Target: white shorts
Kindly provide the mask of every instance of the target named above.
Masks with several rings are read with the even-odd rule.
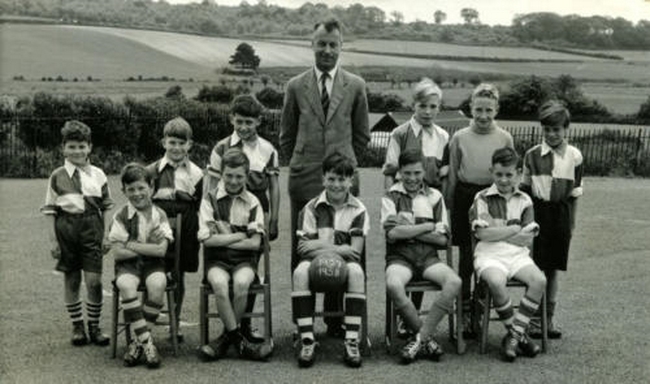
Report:
[[[474,259],[474,268],[479,278],[481,278],[481,274],[488,268],[496,268],[502,271],[506,274],[508,280],[514,277],[521,269],[530,265],[535,266],[534,262],[528,253],[521,253],[516,255],[505,255],[507,256],[494,255],[486,256],[488,255],[479,256]]]

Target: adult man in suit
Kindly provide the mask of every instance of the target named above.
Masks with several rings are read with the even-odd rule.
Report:
[[[299,212],[309,200],[319,194],[323,189],[321,165],[324,158],[332,152],[337,151],[351,158],[356,166],[358,156],[365,148],[370,138],[368,119],[368,106],[364,80],[342,69],[338,64],[338,59],[342,46],[342,34],[339,22],[333,18],[315,24],[312,40],[312,48],[315,58],[315,66],[291,79],[287,84],[281,121],[280,146],[283,155],[290,157],[290,173],[288,186],[291,204],[292,271],[297,264],[296,249],[297,244],[296,229]],[[330,318],[325,320],[328,325],[328,335],[343,337],[340,319]],[[325,310],[335,309],[340,305],[341,295],[325,295]],[[359,192],[359,182],[356,172],[351,191],[356,196]]]

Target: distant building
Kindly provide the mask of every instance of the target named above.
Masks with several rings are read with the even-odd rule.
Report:
[[[388,146],[389,136],[393,129],[406,122],[412,117],[413,112],[389,112],[385,113],[369,113],[369,124],[371,128],[371,140],[368,147],[375,148],[385,148]],[[469,125],[470,118],[466,117],[461,110],[448,110],[439,112],[436,118],[435,123],[452,133],[459,129]]]

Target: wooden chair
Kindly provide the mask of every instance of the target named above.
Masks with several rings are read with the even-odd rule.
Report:
[[[455,312],[448,315],[449,337],[452,342],[455,340],[457,354],[464,354],[466,351],[466,344],[463,338],[461,322],[462,320],[462,294],[459,292],[456,302]],[[397,330],[398,326],[397,321],[397,313],[392,301],[386,292],[386,309],[385,332],[385,340],[387,353],[392,354],[396,352],[396,348]],[[442,289],[439,285],[427,280],[410,281],[405,287],[406,294],[410,297],[413,292],[428,292],[441,291]],[[453,269],[452,260],[453,262],[451,241],[449,241],[445,251],[447,265]],[[420,315],[426,315],[429,311],[425,309],[418,310]]]
[[[360,343],[359,345],[361,354],[368,357],[371,353],[371,347],[372,345],[368,333],[368,321],[367,300],[363,311],[359,336]],[[326,311],[323,309],[316,309],[314,313],[314,318],[338,317],[342,319],[345,317],[345,312],[342,306],[343,303],[339,303],[342,305],[336,310],[330,311]],[[367,285],[366,262],[366,248],[364,242],[364,248],[361,257],[360,263],[365,275],[364,284],[364,293],[367,298]],[[292,273],[295,268],[298,264],[298,260],[292,260],[291,269]],[[293,334],[294,341],[299,339],[298,331],[296,330]],[[314,292],[315,295],[325,293]],[[292,280],[292,287],[293,285],[293,278]]]
[[[500,321],[499,316],[491,316],[491,310],[495,308],[492,298],[492,295],[487,284],[474,273],[474,284],[475,288],[473,298],[472,325],[476,334],[479,335],[479,347],[481,355],[487,353],[487,341],[490,321]],[[541,314],[540,319],[543,334],[542,341],[542,352],[546,353],[548,346],[548,338],[547,331],[548,327],[547,318],[547,305],[546,294],[544,293],[541,300],[540,307]],[[513,278],[507,281],[506,288],[522,289],[527,290],[527,284]],[[472,250],[476,247],[477,239],[472,236]],[[532,256],[534,246],[530,245],[530,253]],[[519,306],[514,304],[513,308],[516,312]]]
[[[243,318],[264,318],[264,335],[265,343],[272,346],[273,345],[272,332],[271,290],[270,259],[269,255],[270,248],[267,236],[263,234],[262,239],[262,245],[264,269],[264,276],[261,278],[257,277],[255,281],[249,286],[249,294],[263,294],[263,308],[262,312],[253,311],[244,313]],[[204,266],[203,279],[200,288],[200,321],[200,342],[202,346],[209,343],[209,321],[213,318],[219,318],[218,312],[214,311],[210,311],[209,297],[214,294],[211,286],[207,280],[207,270],[205,270],[205,261]],[[232,294],[232,280],[229,292]]]
[[[477,288],[474,295],[474,314],[480,314],[480,317],[475,315],[474,325],[476,333],[480,335],[479,343],[481,355],[487,353],[487,343],[490,321],[500,321],[499,316],[491,316],[491,310],[495,308],[492,298],[492,295],[486,283],[475,275],[475,285]],[[546,353],[548,346],[548,337],[547,333],[548,327],[546,312],[547,303],[546,299],[546,295],[544,292],[540,305],[541,317],[540,321],[542,330],[542,352]],[[507,282],[506,287],[523,289],[524,291],[528,288],[526,284],[513,278]],[[514,305],[512,309],[517,310],[518,305]],[[478,324],[480,318],[480,327]]]
[[[169,326],[170,338],[172,343],[174,356],[178,355],[178,321],[176,318],[176,310],[175,295],[178,288],[178,278],[179,274],[181,227],[181,214],[178,214],[174,220],[170,220],[170,225],[174,233],[174,241],[168,250],[168,258],[170,254],[173,259],[173,267],[171,271],[167,271],[167,285],[165,291],[167,302],[167,308],[160,313],[167,313],[169,321],[157,324]],[[132,342],[132,337],[129,324],[119,320],[119,314],[122,310],[120,303],[120,293],[116,283],[115,277],[112,282],[112,317],[111,340],[111,350],[112,358],[115,358],[117,354],[117,338],[120,333],[124,333],[126,338],[127,345]],[[144,281],[141,281],[138,290],[146,298],[146,286]]]

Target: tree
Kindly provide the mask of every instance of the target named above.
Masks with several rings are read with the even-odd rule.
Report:
[[[479,15],[478,11],[472,8],[463,8],[460,13],[461,17],[464,19],[466,24],[470,24],[478,22]]]
[[[447,16],[448,15],[444,12],[440,10],[436,10],[434,14],[434,20],[437,25],[441,24],[446,20]]]
[[[254,48],[250,45],[246,43],[241,43],[237,46],[235,54],[230,57],[229,64],[233,64],[239,66],[243,68],[249,68],[254,70],[258,68],[261,60],[255,53]]]
[[[179,85],[172,85],[166,92],[164,97],[168,99],[181,100],[185,99],[185,97],[182,92],[182,87]]]
[[[394,11],[390,13],[393,19],[393,23],[396,25],[400,25],[404,20],[404,14],[398,11]]]
[[[648,99],[642,104],[641,105],[639,110],[637,114],[637,123],[640,124],[645,124],[650,123],[650,96],[648,96]]]

